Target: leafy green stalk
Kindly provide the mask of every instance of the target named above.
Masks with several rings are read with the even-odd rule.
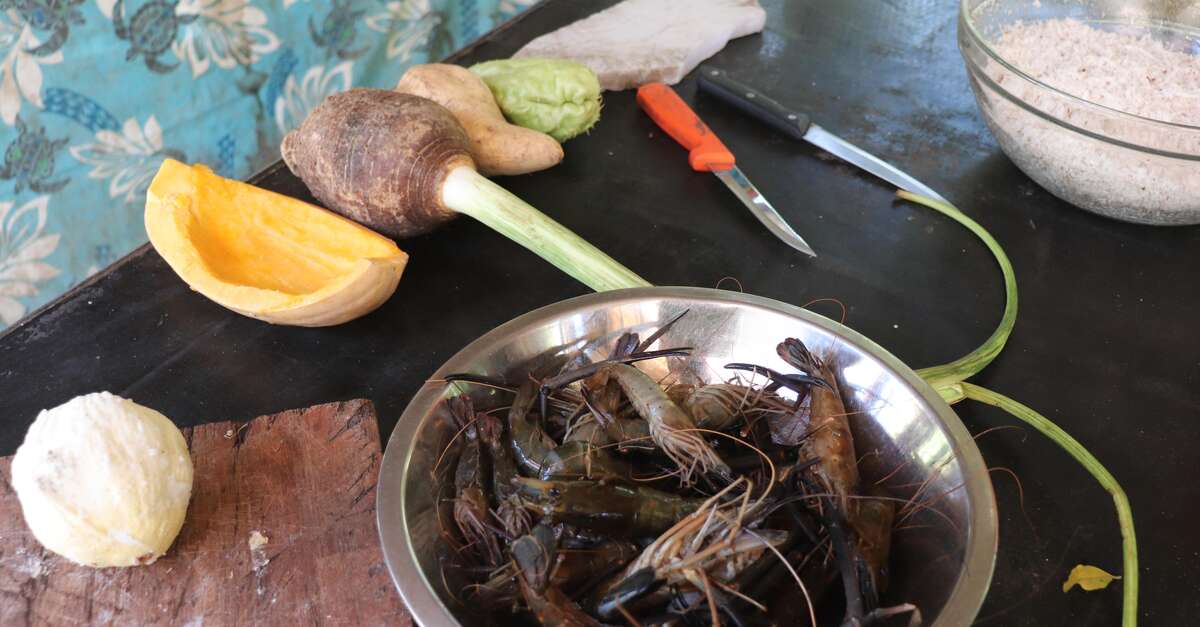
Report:
[[[1087,470],[1112,496],[1117,512],[1123,544],[1123,577],[1122,581],[1124,598],[1122,624],[1127,627],[1134,627],[1137,621],[1138,569],[1137,545],[1131,508],[1126,494],[1115,479],[1100,462],[1075,439],[1042,415],[1017,401],[995,392],[963,381],[960,385],[965,397],[997,407],[1031,425],[1066,451]]]
[[[442,187],[442,199],[447,207],[476,219],[533,252],[597,292],[625,288],[651,286],[648,282],[577,235],[498,185],[468,167],[458,167],[449,172]]]
[[[1005,345],[1015,324],[1018,302],[1015,275],[1011,263],[999,244],[984,228],[948,203],[901,190],[898,197],[932,208],[962,224],[978,236],[994,255],[1003,275],[1006,294],[1005,310],[998,327],[982,345],[967,355],[950,363],[916,371],[950,404],[968,398],[998,407],[1034,427],[1065,450],[1091,473],[1112,496],[1116,507],[1123,541],[1123,627],[1136,627],[1138,582],[1137,549],[1131,510],[1127,497],[1113,476],[1076,440],[1051,421],[1025,405],[993,391],[965,382],[967,378],[976,374],[993,361]]]
[[[1000,267],[1004,280],[1006,295],[1005,309],[999,325],[992,334],[983,344],[967,355],[947,364],[921,369],[916,372],[937,389],[962,381],[978,373],[995,359],[1004,347],[1015,324],[1018,308],[1018,297],[1014,270],[1007,256],[997,241],[979,224],[948,203],[901,190],[896,193],[899,197],[931,208],[957,221],[976,235],[991,251]]]

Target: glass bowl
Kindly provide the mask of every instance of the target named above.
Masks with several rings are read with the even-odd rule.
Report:
[[[909,601],[919,606],[927,626],[954,627],[970,624],[981,606],[991,581],[997,548],[996,506],[989,476],[973,438],[942,398],[908,367],[868,339],[837,323],[788,304],[744,294],[703,288],[653,287],[589,294],[532,311],[493,330],[462,349],[430,377],[435,381],[449,373],[468,372],[519,381],[530,374],[545,376],[557,373],[567,360],[581,353],[593,360],[605,358],[623,330],[647,334],[683,311],[689,312],[660,339],[655,347],[692,346],[694,351],[687,360],[647,361],[640,365],[658,379],[674,372],[681,381],[711,381],[723,375],[726,362],[744,361],[785,369],[774,348],[784,337],[798,337],[816,353],[833,356],[849,413],[864,486],[878,482],[894,497],[927,499],[939,512],[923,509],[892,535],[891,574],[884,605]],[[430,382],[414,395],[388,441],[377,488],[377,520],[386,564],[417,624],[439,626],[488,624],[487,617],[474,613],[446,589],[446,579],[439,563],[438,513],[453,495],[435,491],[432,470],[454,433],[444,418],[447,385]],[[463,386],[479,408],[510,404],[512,396],[477,386]],[[804,609],[802,597],[795,591],[785,602],[794,610]]]
[[[1200,127],[1134,115],[1093,102],[1043,83],[1006,60],[996,50],[995,43],[1006,28],[1024,22],[1070,18],[1097,29],[1152,38],[1173,51],[1200,55],[1200,4],[1166,0],[960,0],[958,42],[981,113],[1003,150],[1021,170],[1051,193],[1080,208],[1120,220],[1155,225],[1200,224]],[[1056,54],[1051,48],[1043,54]]]

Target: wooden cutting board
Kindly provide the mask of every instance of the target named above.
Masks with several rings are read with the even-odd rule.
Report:
[[[360,625],[411,624],[384,564],[375,524],[375,488],[382,454],[374,408],[368,400],[354,400],[263,416],[246,423],[219,422],[184,430],[195,468],[193,493],[185,523],[170,552],[151,565],[127,568],[93,569],[76,565],[41,548],[25,525],[18,500],[10,485],[10,457],[0,458],[0,625],[72,624],[132,625],[331,624]],[[250,539],[256,531],[267,543],[253,548]]]

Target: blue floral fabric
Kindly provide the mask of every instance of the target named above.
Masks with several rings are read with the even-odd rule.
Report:
[[[0,171],[0,329],[10,324],[147,240],[142,220],[145,191],[163,158],[206,163],[223,176],[244,178],[278,158],[279,141],[325,96],[354,86],[393,87],[407,66],[442,58],[537,1],[523,0],[0,0],[0,145],[5,149]]]

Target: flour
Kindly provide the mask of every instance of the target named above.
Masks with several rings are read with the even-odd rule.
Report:
[[[1196,160],[1160,155],[1108,143],[1066,129],[1029,112],[982,86],[981,108],[1000,144],[1019,167],[1051,192],[1080,207],[1123,220],[1155,224],[1183,224],[1200,222],[1200,130],[1179,129],[1149,120],[1200,127],[1200,56],[1172,49],[1150,36],[1098,29],[1072,19],[1017,23],[1005,29],[991,45],[1002,58],[1037,80],[1076,97],[1148,120],[1125,117],[1066,97],[1031,83],[993,62],[983,71],[1012,95],[1048,115],[1089,132],[1137,146],[1196,156]]]
[[[1148,35],[1139,36],[1097,29],[1075,20],[1065,19],[1023,23],[1007,28],[992,46],[1002,57],[1023,71],[1059,90],[1101,105],[1143,117],[1180,124],[1200,126],[1200,56],[1172,50]]]
[[[250,535],[247,542],[251,554],[253,571],[256,583],[256,593],[260,596],[264,595],[266,590],[264,578],[265,574],[265,569],[271,560],[266,554],[264,548],[269,542],[269,537],[257,530],[253,530]]]

